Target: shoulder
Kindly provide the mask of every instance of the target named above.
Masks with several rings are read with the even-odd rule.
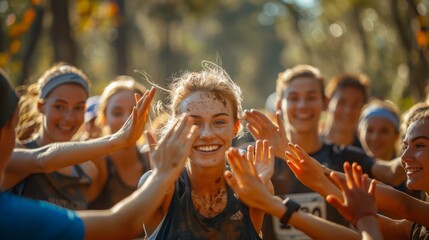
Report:
[[[152,174],[153,172],[153,170],[150,170],[146,172],[140,177],[138,184],[138,188],[140,188],[147,180]]]
[[[60,237],[62,239],[83,239],[84,226],[82,221],[76,212],[55,206],[46,202],[40,201],[36,201],[22,198],[3,193],[0,193],[0,201],[2,206],[4,206],[0,211],[0,225],[5,227],[0,229],[0,235],[4,237],[8,236],[12,239],[23,239],[27,238],[42,239],[52,239]],[[26,231],[22,231],[22,226],[26,226]],[[1,217],[1,216],[8,216],[7,220]]]

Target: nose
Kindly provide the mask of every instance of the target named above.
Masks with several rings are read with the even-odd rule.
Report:
[[[413,161],[414,159],[413,155],[412,154],[412,149],[411,151],[410,147],[406,147],[408,148],[405,148],[401,156],[401,159],[403,163],[409,163]]]
[[[213,129],[207,124],[203,124],[200,126],[199,133],[201,139],[205,139],[213,137],[214,135]]]
[[[76,114],[73,109],[68,109],[65,113],[64,118],[66,121],[71,122],[76,120],[77,119]]]

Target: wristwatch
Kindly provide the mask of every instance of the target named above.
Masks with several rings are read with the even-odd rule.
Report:
[[[298,203],[289,198],[286,198],[283,202],[283,203],[286,207],[286,211],[282,217],[281,216],[280,222],[283,224],[288,225],[288,223],[292,214],[296,212],[300,209],[301,205]]]

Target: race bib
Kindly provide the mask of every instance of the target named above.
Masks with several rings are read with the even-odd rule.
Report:
[[[313,192],[309,192],[311,193],[289,194],[280,197],[284,199],[288,197],[296,202],[298,202],[301,206],[300,211],[307,212],[320,217],[326,219],[327,215],[326,204],[325,200],[320,194]],[[273,217],[273,226],[277,239],[311,239],[307,235],[300,231],[290,225],[285,225],[281,223],[277,217]]]

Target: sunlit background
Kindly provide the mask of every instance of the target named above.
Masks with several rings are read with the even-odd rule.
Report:
[[[54,63],[61,60],[76,65],[88,74],[93,83],[92,94],[99,94],[105,85],[117,75],[124,74],[130,75],[149,86],[135,70],[144,70],[159,84],[165,86],[172,76],[186,70],[198,71],[202,60],[218,61],[244,90],[245,108],[263,108],[266,97],[274,90],[278,72],[301,63],[311,64],[321,69],[327,81],[333,76],[345,72],[365,72],[372,81],[371,89],[373,96],[392,100],[403,109],[425,97],[429,80],[429,52],[428,48],[429,34],[429,0],[382,0],[378,1],[364,0],[275,0],[271,1],[253,0],[223,0],[213,1],[191,0],[149,0],[145,1],[129,0],[104,1],[30,0],[0,0],[0,17],[1,21],[0,64],[12,77],[16,85],[34,82],[41,73]]]

